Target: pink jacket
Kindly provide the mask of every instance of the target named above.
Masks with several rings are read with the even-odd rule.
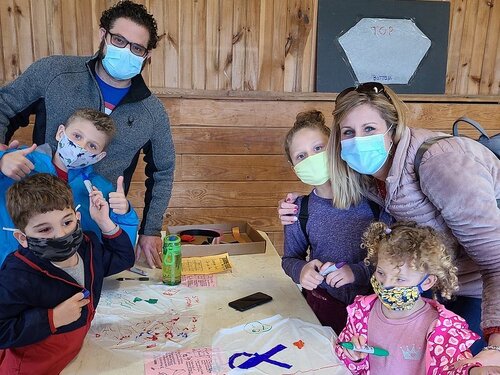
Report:
[[[398,221],[408,220],[432,227],[444,234],[448,245],[456,255],[460,288],[458,294],[478,298],[483,298],[482,323],[483,328],[500,326],[500,310],[497,305],[500,298],[500,212],[496,205],[496,199],[500,199],[500,160],[490,151],[476,141],[463,137],[452,137],[441,140],[432,146],[424,155],[419,169],[420,181],[416,178],[414,170],[414,159],[419,146],[427,139],[444,134],[416,128],[408,128],[403,134],[396,148],[392,166],[386,180],[387,197],[383,203],[374,189],[366,192],[368,198],[383,204],[387,211]]]
[[[455,370],[453,364],[458,361],[468,358],[473,358],[469,348],[479,337],[476,333],[470,331],[464,319],[448,310],[444,306],[433,300],[424,298],[426,302],[432,305],[438,311],[438,317],[435,325],[431,326],[428,332],[428,340],[425,358],[427,375],[467,375],[470,368],[480,366],[480,363],[468,364]],[[338,342],[350,342],[354,335],[368,336],[368,318],[377,296],[373,294],[368,296],[358,296],[348,308],[348,320],[346,326],[338,338]],[[344,353],[341,345],[335,345],[335,352],[353,374],[370,375],[369,354],[364,360],[357,362],[351,361]]]

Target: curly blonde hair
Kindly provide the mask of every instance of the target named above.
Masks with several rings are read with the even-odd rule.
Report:
[[[436,276],[437,281],[432,288],[434,292],[439,291],[443,298],[450,299],[453,292],[458,290],[457,268],[453,264],[451,255],[447,250],[440,235],[434,229],[424,226],[420,226],[413,222],[401,222],[394,224],[390,227],[382,222],[376,222],[371,224],[363,236],[362,246],[367,250],[366,264],[376,266],[381,252],[400,268],[404,263],[413,270]]]

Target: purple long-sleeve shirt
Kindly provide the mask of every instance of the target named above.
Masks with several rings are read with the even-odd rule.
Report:
[[[376,220],[368,203],[365,199],[358,205],[345,210],[333,207],[331,199],[322,198],[312,192],[309,199],[309,216],[306,227],[311,247],[311,254],[308,259],[308,248],[309,244],[302,231],[299,221],[284,227],[284,254],[282,260],[282,266],[286,274],[292,278],[295,283],[299,284],[301,270],[309,260],[318,259],[323,263],[328,261],[333,262],[347,262],[356,277],[354,283],[337,288],[333,288],[324,281],[318,286],[327,290],[330,295],[348,305],[352,303],[356,295],[372,293],[369,281],[371,274],[369,267],[365,265],[363,261],[366,255],[366,251],[360,247],[362,235],[372,221]],[[295,203],[299,206],[299,213],[303,197],[299,197]]]

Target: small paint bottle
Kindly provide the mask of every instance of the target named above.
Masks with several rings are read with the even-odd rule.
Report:
[[[179,236],[175,235],[165,235],[163,242],[162,277],[162,282],[167,285],[177,285],[181,283],[182,265],[181,241]]]

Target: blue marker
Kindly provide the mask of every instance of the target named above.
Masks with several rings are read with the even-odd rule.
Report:
[[[326,269],[320,272],[320,275],[325,276],[326,276],[330,273],[339,269],[345,265],[347,263],[345,262],[338,262],[340,263],[333,264]]]
[[[89,298],[90,294],[90,292],[86,289],[84,288],[82,291],[83,295],[83,299],[85,299]]]

